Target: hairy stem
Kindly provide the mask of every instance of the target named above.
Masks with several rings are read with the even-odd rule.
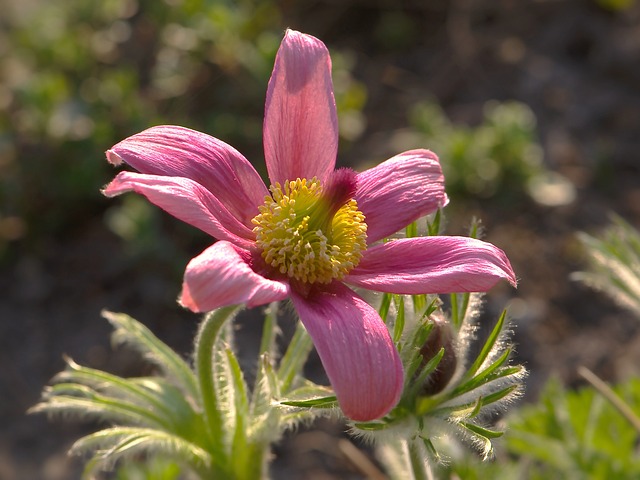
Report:
[[[432,473],[426,460],[427,456],[423,446],[421,443],[420,439],[416,438],[409,442],[408,447],[411,470],[413,474],[412,478],[415,480],[433,480]]]
[[[215,343],[222,328],[228,318],[237,310],[237,306],[222,308],[208,313],[201,324],[195,343],[195,365],[207,430],[209,438],[210,452],[212,456],[212,472],[218,473],[221,478],[229,478],[227,470],[231,463],[226,448],[225,436],[231,434],[223,429],[222,414],[216,393],[216,380],[213,374],[213,363]]]

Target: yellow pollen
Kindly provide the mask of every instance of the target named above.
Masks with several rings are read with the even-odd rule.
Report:
[[[304,283],[329,283],[334,279],[340,279],[358,264],[363,252],[366,248],[366,233],[367,227],[363,213],[358,208],[355,199],[349,200],[332,215],[331,207],[322,195],[322,187],[316,178],[309,180],[299,178],[293,181],[285,182],[284,192],[279,182],[270,187],[272,195],[265,197],[265,203],[259,207],[260,213],[252,220],[257,244],[262,250],[262,256],[266,262],[280,273]]]

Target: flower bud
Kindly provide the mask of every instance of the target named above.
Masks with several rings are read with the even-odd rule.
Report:
[[[445,318],[438,316],[432,316],[433,327],[425,343],[420,349],[420,353],[423,357],[421,365],[418,372],[439,352],[441,348],[444,348],[444,354],[435,370],[426,378],[425,382],[420,391],[422,395],[433,395],[439,393],[448,385],[455,373],[457,364],[454,333],[451,325]]]

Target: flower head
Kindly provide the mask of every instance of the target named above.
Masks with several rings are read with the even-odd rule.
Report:
[[[399,401],[403,383],[403,367],[386,327],[377,312],[345,284],[398,294],[439,293],[488,290],[501,278],[515,284],[515,276],[504,253],[491,244],[465,237],[428,237],[379,242],[420,217],[431,213],[447,203],[442,172],[437,157],[427,149],[404,152],[362,173],[335,168],[338,140],[337,117],[331,78],[331,61],[325,45],[315,37],[288,30],[280,47],[267,93],[263,134],[266,164],[271,184],[269,191],[251,164],[237,150],[216,138],[179,126],[157,126],[125,139],[107,152],[108,161],[116,165],[126,162],[139,172],[120,172],[103,191],[108,197],[134,190],[176,217],[210,234],[218,240],[187,265],[180,302],[194,312],[206,311],[241,302],[250,307],[290,298],[313,341],[345,415],[362,422],[383,416]]]

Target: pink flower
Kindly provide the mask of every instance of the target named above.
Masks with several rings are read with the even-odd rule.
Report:
[[[264,147],[268,174],[272,184],[269,191],[251,164],[236,149],[206,134],[175,126],[156,126],[126,139],[107,152],[107,158],[114,166],[125,162],[141,173],[121,171],[103,191],[109,197],[133,190],[173,215],[219,239],[187,265],[180,302],[197,313],[232,304],[245,304],[250,307],[290,298],[315,345],[344,413],[354,420],[365,421],[381,417],[396,405],[403,388],[403,367],[387,329],[376,311],[346,285],[399,294],[441,293],[489,290],[500,278],[515,284],[515,275],[504,253],[493,245],[471,238],[442,236],[379,241],[447,203],[442,172],[437,157],[427,149],[404,152],[361,174],[346,169],[334,170],[339,139],[329,54],[324,44],[315,37],[288,30],[279,49],[267,92],[264,126]]]

